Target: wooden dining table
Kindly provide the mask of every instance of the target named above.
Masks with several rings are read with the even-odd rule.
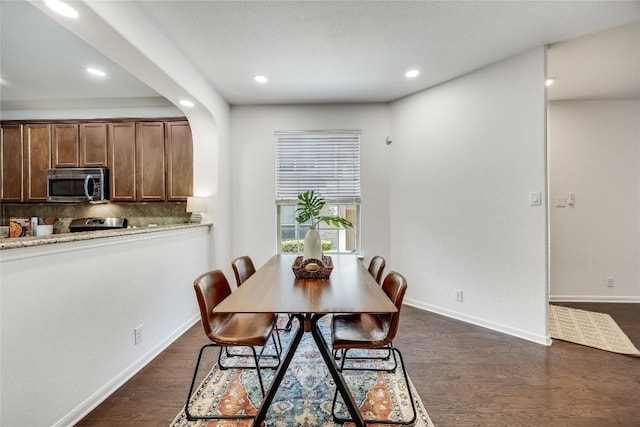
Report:
[[[289,254],[278,254],[271,258],[221,303],[213,309],[216,313],[280,313],[292,315],[299,320],[299,325],[284,356],[254,420],[253,425],[260,426],[266,415],[304,333],[310,331],[319,350],[356,426],[365,426],[364,420],[353,397],[346,384],[327,343],[318,327],[318,321],[324,316],[331,313],[392,313],[397,311],[396,307],[381,289],[379,285],[354,254],[331,255],[333,268],[329,279],[297,279],[291,269],[297,255]]]

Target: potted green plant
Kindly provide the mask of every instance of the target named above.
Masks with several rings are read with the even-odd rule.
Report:
[[[315,259],[322,260],[322,249],[320,235],[316,226],[324,221],[327,225],[346,228],[353,227],[352,223],[346,219],[337,215],[319,215],[325,204],[325,199],[315,194],[314,190],[310,190],[298,195],[298,202],[296,210],[296,221],[300,224],[305,224],[310,221],[309,228],[304,238],[303,259],[305,260],[310,258]]]

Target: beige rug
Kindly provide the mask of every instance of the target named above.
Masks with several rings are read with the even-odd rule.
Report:
[[[609,314],[595,312],[553,305],[549,305],[549,324],[550,334],[552,338],[575,343],[608,351],[632,356],[640,357],[640,352]]]

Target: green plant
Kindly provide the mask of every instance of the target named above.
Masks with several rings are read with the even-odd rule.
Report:
[[[311,221],[310,226],[311,228],[315,228],[319,222],[325,222],[327,225],[346,228],[353,227],[352,223],[346,219],[337,215],[330,216],[320,215],[320,213],[325,204],[325,199],[315,194],[313,190],[298,195],[298,202],[296,212],[296,221],[300,224],[304,224],[308,221]]]
[[[302,252],[304,249],[304,240],[300,239],[284,239],[281,243],[281,252],[285,253],[296,252]],[[332,248],[332,242],[328,240],[322,240],[321,244],[323,251],[330,251]]]

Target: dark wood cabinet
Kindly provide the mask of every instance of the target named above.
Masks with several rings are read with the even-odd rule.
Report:
[[[165,172],[164,131],[164,122],[139,122],[136,126],[136,168],[137,190],[137,201],[166,201]]]
[[[53,167],[75,167],[80,166],[79,133],[77,124],[51,124],[52,142],[52,162]]]
[[[187,121],[169,122],[165,123],[165,151],[166,157],[167,201],[186,201],[188,196],[193,195],[193,166],[192,139],[190,127]]]
[[[80,120],[42,121],[36,123],[24,121],[1,122],[2,140],[0,151],[0,200],[4,202],[45,202],[47,197],[46,169],[60,167],[108,167],[110,174],[110,200],[116,202],[168,202],[184,201],[193,194],[193,151],[191,130],[188,121],[162,118],[157,120],[133,119],[129,121],[121,119]]]
[[[109,148],[108,162],[110,171],[111,201],[118,202],[136,202],[136,128],[134,122],[124,123],[112,123],[108,124]]]
[[[80,154],[80,166],[89,167],[108,167],[108,123],[82,123],[80,126],[79,152]]]
[[[52,164],[54,168],[61,167],[106,167],[108,162],[107,131],[107,123],[102,123],[62,124],[52,124]]]
[[[47,171],[51,166],[51,124],[26,124],[23,129],[23,173],[24,177],[23,184],[23,201],[28,202],[43,202],[47,200],[47,186],[46,177]]]
[[[8,125],[0,127],[0,200],[3,202],[21,202],[23,199],[23,160],[22,125]]]

